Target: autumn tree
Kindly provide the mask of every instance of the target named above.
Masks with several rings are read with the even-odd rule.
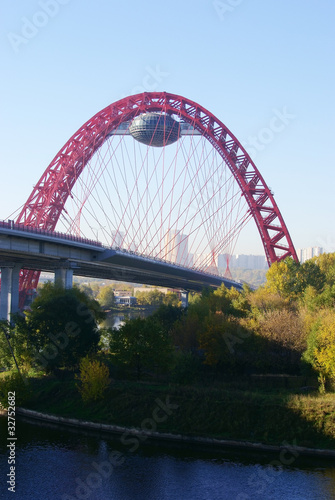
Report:
[[[241,292],[234,287],[228,288],[223,284],[217,289],[216,289],[210,297],[211,307],[215,312],[220,311],[223,313],[236,317],[240,317],[245,316],[250,308],[245,292]]]
[[[112,308],[115,302],[115,298],[113,286],[109,285],[106,285],[100,289],[99,293],[97,296],[97,300],[100,304],[101,306],[104,310]]]
[[[75,377],[78,381],[77,387],[81,395],[84,402],[86,403],[103,399],[104,394],[111,381],[108,368],[105,364],[98,360],[91,359],[87,356],[82,358],[79,365],[79,374]]]
[[[332,287],[335,283],[335,252],[331,253],[324,253],[310,260],[316,264],[317,264],[320,269],[324,274],[326,278],[326,283]]]
[[[325,274],[316,263],[310,260],[302,264],[290,258],[286,258],[285,260],[273,263],[266,274],[267,279],[265,287],[270,293],[278,294],[282,297],[291,300],[296,299],[303,294],[307,287],[310,286],[314,288],[317,292],[321,292],[325,284],[326,280]]]
[[[261,343],[265,351],[259,353],[266,361],[269,367],[270,371],[281,372],[297,372],[300,368],[300,359],[307,345],[307,336],[304,324],[303,319],[298,311],[286,308],[280,309],[269,310],[258,317],[255,329],[255,333],[266,342]]]
[[[181,302],[178,297],[176,293],[172,292],[168,292],[164,295],[163,300],[163,304],[167,306],[179,307],[181,306]]]
[[[140,305],[144,305],[157,306],[163,303],[164,297],[164,293],[156,289],[152,289],[148,288],[148,292],[141,291],[141,292],[136,293],[137,303]]]
[[[199,336],[199,347],[203,350],[205,358],[205,363],[213,367],[217,366],[225,369],[234,367],[237,362],[239,349],[250,336],[251,332],[244,326],[238,318],[218,313],[207,318],[206,324]]]
[[[289,307],[289,301],[281,296],[278,292],[273,291],[269,291],[269,289],[261,285],[257,290],[249,292],[247,296],[248,301],[253,315],[257,317],[261,314],[271,311],[280,310]]]

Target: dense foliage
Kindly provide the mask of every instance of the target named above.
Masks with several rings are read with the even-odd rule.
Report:
[[[157,371],[163,371],[167,369],[171,363],[173,350],[171,340],[162,322],[159,322],[156,317],[150,317],[146,319],[138,318],[128,321],[117,330],[113,330],[111,334],[110,345],[110,349],[116,363],[120,363],[136,369],[137,378],[140,378],[144,369],[149,369]]]
[[[111,285],[106,285],[101,288],[96,298],[96,300],[100,303],[101,307],[105,310],[112,308],[115,302],[114,289],[115,288]]]
[[[332,449],[335,441],[334,394],[310,394],[319,387],[320,393],[335,390],[335,254],[325,254],[301,265],[288,259],[270,267],[265,284],[254,291],[246,286],[241,293],[223,286],[216,290],[204,289],[202,294],[190,295],[188,309],[183,309],[177,303],[164,304],[164,297],[159,298],[160,307],[150,317],[127,320],[121,328],[103,331],[96,326],[103,315],[99,304],[90,296],[76,289],[69,291],[48,284],[40,288],[38,297],[24,317],[18,318],[15,328],[4,321],[0,325],[0,359],[4,368],[14,368],[11,372],[0,374],[0,405],[6,406],[7,391],[18,391],[18,402],[36,410],[127,426],[138,426],[152,411],[153,400],[171,398],[176,409],[159,430],[171,432],[280,444],[287,439],[302,446]],[[53,373],[49,376],[27,380],[15,372],[14,355],[24,376],[31,365]],[[59,368],[75,369],[75,382],[73,372]],[[104,342],[97,342],[103,336]]]
[[[104,316],[99,304],[77,288],[65,289],[60,285],[48,283],[41,288],[37,297],[23,317],[17,316],[15,327],[8,327],[9,340],[16,357],[21,364],[32,365],[47,371],[54,371],[60,368],[72,368],[77,366],[80,359],[89,353],[97,350],[100,337],[100,332],[98,328],[98,322],[102,320]],[[0,346],[3,351],[2,356],[7,366],[12,362],[8,347],[4,342],[3,335]]]
[[[164,293],[156,289],[152,289],[148,288],[148,291],[141,291],[136,293],[136,297],[138,305],[153,306],[158,306],[162,304],[166,305],[170,305],[179,306],[180,304],[179,300],[176,293],[170,292]]]
[[[208,381],[219,378],[265,374],[309,374],[319,378],[321,390],[333,389],[335,381],[335,254],[325,254],[301,264],[289,259],[273,264],[268,272],[265,284],[254,291],[246,285],[241,293],[223,286],[216,290],[204,289],[203,293],[190,296],[189,307],[184,311],[174,296],[165,296],[155,289],[139,298],[161,306],[151,317],[129,320],[119,329],[105,332],[104,353],[111,369],[125,377],[158,377],[181,383],[190,383],[195,380]],[[50,283],[42,287],[30,311],[22,318],[18,318],[15,328],[2,322],[0,331],[0,353],[3,366],[9,369],[14,363],[8,340],[20,365],[38,364],[42,369],[51,371],[61,367],[77,367],[80,359],[91,353],[99,354],[101,347],[98,343],[100,335],[98,324],[103,315],[100,304],[79,289],[65,290]],[[108,286],[100,291],[101,302],[106,299],[105,306],[113,299]]]

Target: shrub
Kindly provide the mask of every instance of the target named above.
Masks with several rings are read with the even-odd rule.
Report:
[[[29,398],[31,394],[31,391],[29,383],[25,377],[25,375],[21,375],[17,372],[12,372],[4,377],[4,379],[0,380],[0,407],[7,408],[8,406],[8,392],[15,392],[15,405],[20,406],[26,402]]]
[[[84,402],[94,401],[103,399],[104,393],[111,381],[109,377],[109,371],[107,366],[99,361],[95,360],[90,360],[88,356],[87,356],[80,361],[80,374],[75,377],[81,382],[77,386]]]

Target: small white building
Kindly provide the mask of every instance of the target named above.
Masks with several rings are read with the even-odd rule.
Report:
[[[123,296],[115,296],[115,304],[118,305],[127,306],[129,307],[133,305],[136,305],[137,301],[136,297],[130,296],[131,295],[125,296],[121,295]]]

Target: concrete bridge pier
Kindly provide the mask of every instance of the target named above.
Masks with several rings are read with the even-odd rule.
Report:
[[[189,292],[187,291],[182,291],[181,294],[181,300],[182,306],[183,308],[187,308],[188,306],[188,300]]]
[[[65,267],[60,267],[55,270],[55,275],[54,279],[55,283],[62,283],[62,284],[65,289],[69,289],[72,288],[73,282],[73,269],[72,269],[67,266],[63,266]]]
[[[1,264],[1,281],[0,304],[0,319],[10,321],[11,319],[11,315],[19,311],[19,280],[21,265],[16,264]]]

